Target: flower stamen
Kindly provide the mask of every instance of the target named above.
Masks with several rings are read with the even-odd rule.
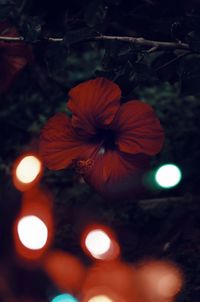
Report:
[[[91,154],[89,158],[88,159],[76,160],[75,159],[74,164],[75,168],[79,174],[84,174],[88,172],[93,168],[95,160],[95,157],[98,155],[103,155],[105,152],[105,148],[101,145],[103,145],[103,140],[102,140]]]

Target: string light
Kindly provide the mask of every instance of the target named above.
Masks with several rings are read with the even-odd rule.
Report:
[[[165,164],[158,169],[155,175],[155,179],[158,185],[163,188],[171,188],[175,186],[181,181],[182,175],[181,171],[176,165],[172,164]]]
[[[48,191],[39,189],[41,188],[36,186],[28,190],[25,191],[22,196],[22,200],[21,209],[13,225],[13,233],[15,248],[17,255],[21,258],[26,261],[40,261],[48,249],[52,241],[54,233],[54,229],[52,207],[53,200],[51,195]]]
[[[43,248],[47,242],[48,232],[47,228],[43,221],[36,216],[30,215],[31,216],[26,216],[20,219],[18,223],[17,229],[19,238],[22,244],[26,247],[30,249],[35,250]]]
[[[90,232],[87,236],[85,242],[87,248],[90,252],[95,258],[102,258],[100,257],[108,251],[111,245],[111,241],[109,237],[103,230],[98,229]]]
[[[24,191],[28,189],[38,182],[42,174],[42,163],[38,157],[32,154],[33,155],[28,155],[21,157],[15,162],[13,172],[13,181],[16,188],[22,191]]]
[[[24,183],[29,183],[33,181],[36,178],[40,171],[41,167],[41,162],[34,156],[27,156],[22,159],[17,167],[16,172],[16,174],[19,180]]]
[[[120,252],[120,249],[118,244],[114,237],[114,234],[110,230],[103,226],[98,226],[100,227],[92,227],[87,231],[83,237],[82,244],[83,249],[90,254],[93,258],[103,260],[111,260],[115,259],[119,256]]]

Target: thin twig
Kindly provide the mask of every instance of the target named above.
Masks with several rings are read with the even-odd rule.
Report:
[[[24,37],[20,36],[16,37],[4,36],[0,36],[0,41],[9,42],[19,42],[24,41]]]
[[[156,45],[154,46],[147,51],[147,53],[151,53],[158,50],[159,47]]]
[[[173,63],[186,56],[192,53],[188,52],[183,54],[182,54],[174,58],[162,65],[157,68],[156,71],[160,71],[159,70],[166,67],[172,63]]]
[[[125,36],[114,36],[101,35],[92,37],[88,38],[82,40],[84,41],[89,40],[102,40],[119,41],[131,43],[145,48],[150,48],[151,52],[153,50],[160,49],[158,50],[164,49],[169,50],[178,49],[187,50],[191,50],[190,45],[185,43],[169,42],[157,41],[144,39],[144,38]],[[20,36],[18,37],[14,37],[0,36],[0,41],[11,42],[24,41],[24,37]],[[46,37],[48,38],[43,38],[43,40],[56,43],[65,41],[64,40],[64,38],[60,37],[62,38]]]

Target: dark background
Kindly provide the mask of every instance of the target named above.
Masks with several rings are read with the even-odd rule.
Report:
[[[0,20],[7,20],[17,28],[31,46],[34,56],[34,62],[25,67],[8,91],[0,93],[0,250],[0,301],[9,301],[8,293],[18,301],[31,299],[48,301],[48,298],[56,289],[44,272],[37,268],[30,270],[18,264],[15,257],[12,236],[12,226],[21,204],[21,193],[17,192],[12,185],[11,174],[13,162],[22,152],[36,148],[41,128],[49,117],[60,111],[66,112],[67,93],[69,89],[82,81],[99,76],[104,76],[113,80],[120,85],[122,92],[122,102],[136,98],[144,100],[153,106],[163,125],[166,137],[163,151],[152,160],[152,168],[167,162],[173,162],[181,168],[183,175],[182,181],[176,188],[169,190],[147,190],[140,199],[152,199],[174,197],[184,197],[176,202],[164,201],[160,203],[154,202],[151,207],[143,206],[134,200],[115,202],[104,199],[90,189],[87,185],[80,183],[79,179],[70,169],[56,172],[46,170],[42,182],[46,186],[50,188],[54,196],[54,208],[56,232],[53,248],[60,248],[77,256],[86,264],[91,263],[81,250],[80,243],[81,230],[90,222],[101,222],[113,228],[118,236],[122,249],[123,260],[134,262],[146,257],[164,258],[175,261],[182,269],[185,275],[185,286],[177,301],[186,301],[199,302],[200,290],[200,240],[199,183],[200,141],[199,137],[200,119],[200,1],[196,0],[188,1],[154,0],[122,1],[118,0],[62,1],[0,0]],[[141,37],[152,40],[190,43],[191,49],[185,56],[182,50],[157,50],[152,52],[133,44],[114,41],[84,41],[88,38],[99,34]],[[64,38],[64,43],[49,43],[42,38],[50,36]],[[164,247],[169,242],[168,248]]]

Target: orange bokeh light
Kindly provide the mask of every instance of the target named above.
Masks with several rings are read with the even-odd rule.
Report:
[[[52,240],[53,234],[52,202],[51,196],[46,192],[42,191],[37,188],[35,188],[25,192],[24,191],[21,210],[14,224],[14,241],[17,254],[20,258],[31,260],[39,260],[47,250]]]
[[[82,238],[82,247],[86,253],[90,255],[92,257],[99,260],[112,260],[116,259],[119,255],[120,253],[120,249],[118,244],[112,231],[104,226],[94,226],[89,228],[85,231],[85,232]]]
[[[138,276],[139,286],[144,296],[148,297],[149,302],[157,301],[159,299],[170,299],[176,296],[181,289],[183,285],[183,276],[179,268],[170,262],[166,261],[162,261],[150,260],[152,261],[147,261],[138,266],[137,271]]]
[[[89,269],[84,283],[82,289],[81,293],[82,299],[81,301],[88,302],[92,299],[98,298],[99,296],[103,296],[110,300],[114,302],[130,302],[128,301],[140,302],[139,298],[136,284],[135,280],[135,271],[129,266],[121,262],[115,261],[111,261],[107,262],[99,262],[95,265]]]
[[[39,181],[42,175],[43,169],[43,167],[42,162],[37,154],[29,153],[19,157],[14,164],[13,173],[13,182],[16,188],[21,191],[24,191],[29,189],[39,182]]]
[[[61,292],[66,292],[73,293],[77,292],[80,288],[82,284],[83,280],[85,276],[85,268],[81,262],[75,257],[74,256],[69,254],[62,251],[52,251],[47,254],[45,258],[44,257],[43,267],[46,272]]]

